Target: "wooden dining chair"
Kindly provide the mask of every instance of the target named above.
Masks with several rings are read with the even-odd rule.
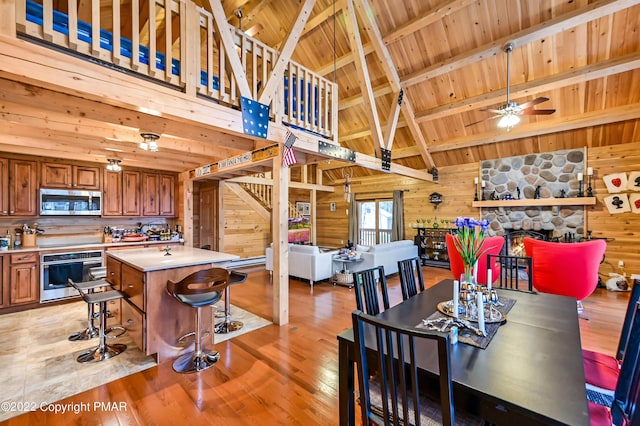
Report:
[[[626,345],[623,362],[621,366],[619,379],[617,383],[611,408],[591,402],[588,403],[590,417],[592,426],[630,425],[640,425],[640,301],[634,305],[628,340]]]
[[[582,352],[585,375],[588,390],[609,395],[613,393],[617,384],[620,373],[620,366],[624,358],[625,351],[629,337],[631,322],[637,302],[640,301],[640,280],[635,280],[631,292],[622,328],[617,350],[615,356],[613,356],[599,352],[583,349]]]
[[[383,310],[389,309],[389,300],[385,274],[383,266],[379,266],[353,273],[353,279],[355,288],[356,302],[357,309],[365,312],[371,315],[378,315],[381,311],[379,298],[382,297],[382,302]]]
[[[416,257],[397,261],[400,281],[403,300],[405,300],[416,295],[420,292],[424,291],[424,280],[423,278],[421,261],[419,257]]]
[[[495,254],[488,254],[487,264],[491,265],[497,262],[500,265],[498,277],[492,284],[494,287],[511,289],[515,290],[533,292],[532,267],[532,258],[525,256],[518,256]]]
[[[416,425],[434,424],[451,425],[480,425],[485,423],[480,419],[454,410],[454,405],[449,334],[397,325],[378,317],[368,315],[360,311],[354,311],[352,316],[356,353],[356,361],[360,391],[359,403],[361,408],[363,424],[389,425],[393,424]],[[424,356],[424,346],[417,348],[420,341],[433,341],[433,351],[437,353],[439,372],[438,382],[432,381],[426,382],[419,379],[417,361]],[[432,400],[423,395],[439,395],[439,401]],[[376,371],[375,377],[370,375],[369,371]]]

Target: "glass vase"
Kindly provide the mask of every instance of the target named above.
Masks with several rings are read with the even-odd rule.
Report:
[[[473,264],[467,263],[464,264],[464,279],[463,277],[464,282],[469,283],[476,284],[477,282],[477,262]]]

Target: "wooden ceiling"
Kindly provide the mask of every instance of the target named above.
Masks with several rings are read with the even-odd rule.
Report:
[[[317,0],[292,59],[339,83],[339,144],[373,156],[378,143],[377,121],[383,135],[388,122],[392,121],[399,88],[403,89],[403,104],[392,143],[392,161],[417,169],[448,166],[508,156],[587,146],[601,146],[640,141],[640,0],[491,0]],[[131,165],[182,171],[256,147],[253,141],[179,123],[168,122],[137,111],[129,111],[1,79],[0,150],[90,160],[104,157],[105,149],[124,149]],[[222,2],[230,25],[239,26],[236,10],[242,8],[242,29],[258,30],[254,37],[273,47],[281,47],[304,1],[298,0],[228,0]],[[507,56],[502,49],[508,41],[514,44],[510,65],[510,99],[521,104],[543,95],[551,99],[535,108],[557,109],[549,116],[522,116],[522,121],[510,130],[498,129],[496,119],[470,124],[492,116],[482,108],[496,109],[507,101]],[[149,153],[137,151],[140,129],[162,133],[160,153]],[[321,165],[330,179],[342,179],[342,164],[336,161]],[[357,17],[358,30],[349,30],[352,9]],[[363,46],[352,48],[353,32],[360,35]],[[371,174],[372,170],[355,168],[354,175]],[[359,66],[358,50],[367,57]],[[198,2],[209,10],[208,0]],[[29,96],[36,89],[41,97]],[[212,152],[211,141],[219,148]],[[366,68],[366,77],[358,71]]]

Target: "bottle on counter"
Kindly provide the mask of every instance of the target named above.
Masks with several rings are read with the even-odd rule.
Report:
[[[20,232],[16,232],[15,237],[15,239],[13,245],[14,248],[21,248],[22,246],[22,233]]]
[[[11,248],[12,246],[12,235],[9,229],[8,229],[5,237],[8,239],[8,247]]]

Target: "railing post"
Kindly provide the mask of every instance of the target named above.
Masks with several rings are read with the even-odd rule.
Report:
[[[185,89],[185,93],[189,96],[196,96],[199,79],[199,64],[198,47],[200,46],[199,15],[197,12],[195,3],[189,0],[186,4],[186,16],[184,20],[184,26],[181,17],[181,46],[180,44],[182,58],[180,71]],[[192,29],[197,27],[199,31],[187,31],[187,29]]]
[[[24,4],[24,0],[5,0],[0,0],[0,34],[11,37],[16,37],[16,21],[21,22],[26,19],[23,11],[21,16],[16,15],[16,1]],[[23,5],[21,9],[25,9]]]

